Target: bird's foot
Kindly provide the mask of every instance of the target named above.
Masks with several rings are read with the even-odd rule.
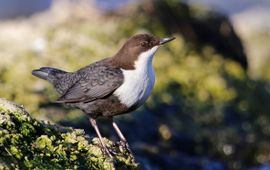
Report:
[[[113,157],[111,153],[113,153],[109,151],[107,147],[103,147],[102,149],[104,154],[105,152],[112,160],[113,158]]]
[[[117,152],[113,151],[112,149],[108,149],[109,153],[114,156],[117,155]]]
[[[117,153],[110,148],[108,148],[104,145],[105,146],[101,146],[102,151],[104,154],[105,155],[109,156],[112,160],[113,156],[117,155]]]
[[[128,151],[128,152],[133,158],[133,154],[130,148],[128,143],[125,141],[121,141],[123,140],[119,141],[119,143],[118,143],[120,147],[120,151],[124,151],[124,150]]]

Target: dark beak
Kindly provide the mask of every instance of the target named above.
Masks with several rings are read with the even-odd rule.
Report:
[[[160,45],[162,45],[175,39],[175,37],[171,37],[169,38],[161,38],[159,44]]]

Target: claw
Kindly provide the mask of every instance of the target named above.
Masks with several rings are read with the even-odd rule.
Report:
[[[130,148],[127,142],[126,141],[122,141],[122,140],[118,142],[119,147],[121,152],[126,151],[130,154],[130,156],[134,159],[133,153]]]
[[[112,159],[113,159],[113,157],[111,153],[107,148],[106,146],[105,148],[102,149],[105,150],[106,154]]]
[[[117,153],[111,149],[107,150],[110,151],[108,152],[115,156],[116,154],[117,156]]]
[[[111,119],[113,127],[115,130],[120,139],[119,143],[118,143],[120,147],[120,151],[123,152],[125,150],[127,150],[129,154],[133,157],[131,158],[135,158],[133,156],[133,154],[128,144],[126,139],[117,125],[114,121],[112,117],[111,118]]]
[[[129,152],[129,153],[133,153],[132,152],[127,142],[125,141],[121,141],[120,140],[119,145]]]

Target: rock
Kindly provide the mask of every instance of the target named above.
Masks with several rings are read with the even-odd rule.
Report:
[[[24,108],[6,100],[0,98],[0,169],[70,169],[138,169],[138,165],[129,153],[122,151],[121,153],[119,146],[110,140],[102,138],[109,149],[116,153],[113,160],[103,153],[98,138],[91,139],[85,135],[84,130],[61,126],[45,121],[40,121],[33,118],[30,115]]]

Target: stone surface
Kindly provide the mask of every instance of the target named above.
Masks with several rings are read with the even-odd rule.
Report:
[[[126,169],[138,169],[138,165],[127,152],[121,151],[118,145],[107,139],[103,138],[104,141],[108,148],[115,152],[114,160],[111,160],[108,156],[103,154],[98,138],[91,139],[85,135],[84,130],[60,126],[49,122],[39,121],[31,117],[30,115],[24,108],[6,100],[0,98],[0,169],[64,169]]]

